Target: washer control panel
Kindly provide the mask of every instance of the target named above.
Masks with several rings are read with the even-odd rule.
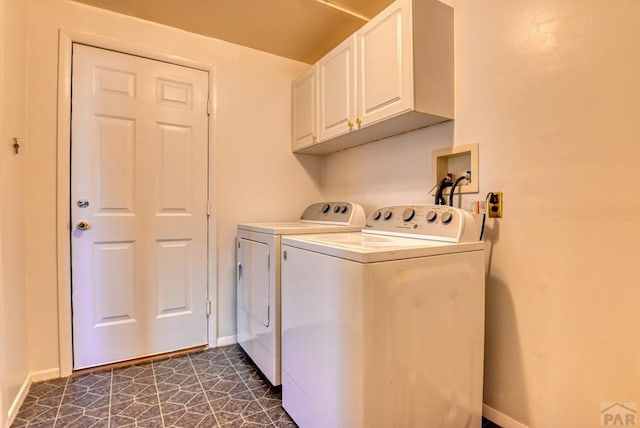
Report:
[[[380,208],[374,211],[367,218],[363,232],[368,233],[410,237],[450,242],[460,242],[468,240],[464,234],[465,229],[474,225],[474,221],[470,213],[454,207],[439,205],[403,205]]]
[[[325,223],[351,225],[355,218],[361,216],[365,216],[361,206],[350,202],[341,201],[343,202],[320,202],[309,205],[303,212],[300,217],[300,221],[306,222]]]

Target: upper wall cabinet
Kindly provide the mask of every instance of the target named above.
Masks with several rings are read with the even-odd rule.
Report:
[[[292,110],[294,113],[292,119],[292,149],[294,152],[302,150],[311,146],[318,141],[317,124],[317,65],[314,65],[294,81],[292,88]]]
[[[353,35],[331,51],[318,62],[318,75],[319,95],[318,99],[319,109],[319,140],[324,141],[344,134],[354,130],[356,113],[356,36]]]
[[[323,58],[308,71],[294,81],[293,129],[293,151],[299,153],[326,154],[451,119],[454,115],[453,9],[437,0],[397,0]],[[316,140],[300,145],[296,125],[300,121],[299,116],[307,114],[316,110],[318,132]],[[296,103],[296,90],[313,69],[317,75],[317,99],[306,99],[315,106]]]

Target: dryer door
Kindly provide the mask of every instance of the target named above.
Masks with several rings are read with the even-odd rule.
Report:
[[[269,246],[264,243],[251,240],[244,238],[240,238],[238,246],[238,297],[238,303],[246,314],[266,327],[269,327],[270,294],[270,289],[269,285],[270,273]]]

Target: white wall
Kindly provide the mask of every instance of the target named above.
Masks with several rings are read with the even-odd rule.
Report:
[[[432,185],[431,150],[453,146],[454,123],[450,121],[438,125],[425,128],[383,140],[352,148],[326,157],[323,164],[323,189],[328,199],[342,198],[351,199],[361,204],[368,213],[381,206],[408,203],[433,203],[433,198],[428,193]]]
[[[5,332],[6,328],[4,304],[4,282],[3,275],[0,275],[0,345],[2,345],[2,349],[0,349],[0,427],[4,427],[6,424],[8,398],[6,388],[6,369],[5,356],[6,352],[5,341]],[[0,60],[4,65],[5,57],[5,36],[7,32],[5,3],[3,1],[0,5],[0,34],[2,42],[0,44]],[[4,138],[5,121],[4,116],[4,102],[0,102],[0,138]],[[0,69],[0,100],[4,99],[5,90],[4,86],[5,76],[5,69],[3,65]],[[4,268],[4,259],[2,253],[2,245],[0,245],[0,270]],[[0,171],[4,170],[4,157],[7,155],[0,156]],[[0,173],[0,192],[4,187],[4,179]],[[4,203],[0,202],[0,225],[2,224],[2,210]],[[4,241],[3,237],[4,231],[0,226],[0,243]],[[3,199],[3,194],[0,194],[0,201]]]
[[[0,427],[4,427],[9,409],[14,402],[28,376],[25,305],[24,252],[24,215],[25,211],[24,196],[24,147],[28,146],[25,130],[25,84],[26,4],[21,0],[8,0],[0,2],[0,201]],[[23,148],[19,155],[14,155],[12,147],[14,136],[19,138]]]
[[[476,197],[482,200],[488,191],[505,191],[504,219],[489,222],[486,240],[491,242],[486,306],[485,403],[503,415],[533,428],[600,427],[600,402],[626,401],[640,404],[640,343],[637,339],[640,322],[640,265],[636,246],[640,239],[640,201],[638,197],[640,152],[640,29],[640,3],[635,0],[455,0],[456,78],[456,121],[331,155],[326,159],[323,187],[329,197],[351,197],[369,206],[400,202],[429,202],[424,193],[431,185],[430,151],[445,145],[480,142],[480,193]],[[503,418],[504,426],[516,426],[511,420]]]
[[[295,158],[288,153],[289,82],[305,65],[224,43],[59,0],[29,0],[28,94],[27,199],[27,276],[29,307],[30,368],[36,370],[57,367],[57,340],[55,230],[57,31],[59,27],[133,41],[144,48],[168,52],[217,66],[218,74],[218,127],[215,135],[219,281],[218,309],[220,336],[234,335],[233,240],[236,222],[294,218],[306,203],[321,198],[350,198],[370,208],[391,203],[431,201],[425,192],[431,185],[430,152],[439,147],[478,141],[480,145],[480,198],[493,189],[505,191],[504,219],[488,222],[489,260],[487,291],[485,403],[500,414],[531,427],[598,427],[601,401],[640,401],[640,344],[635,340],[640,319],[640,269],[634,244],[640,240],[637,164],[640,160],[640,68],[638,20],[640,5],[636,0],[455,0],[456,32],[456,121],[330,155],[323,160],[307,157]],[[13,32],[1,27],[2,36]],[[9,288],[6,277],[0,287]],[[318,183],[320,165],[324,171]]]
[[[29,325],[30,370],[45,370],[58,367],[56,255],[56,118],[58,29],[92,34],[134,44],[141,49],[175,55],[215,67],[217,92],[216,125],[213,138],[214,164],[211,181],[215,189],[215,218],[217,222],[218,282],[217,309],[219,337],[235,335],[234,241],[236,222],[295,218],[306,203],[319,198],[319,160],[312,158],[300,163],[289,151],[290,131],[290,83],[307,65],[242,47],[63,0],[29,0],[28,93],[28,124],[31,146],[28,152],[27,200],[29,228],[27,234],[27,277],[30,312]]]

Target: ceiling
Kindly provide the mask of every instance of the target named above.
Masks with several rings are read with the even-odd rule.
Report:
[[[246,46],[307,63],[313,63],[359,28],[369,19],[386,7],[393,0],[123,0],[74,0],[82,3],[174,27],[188,31]]]

